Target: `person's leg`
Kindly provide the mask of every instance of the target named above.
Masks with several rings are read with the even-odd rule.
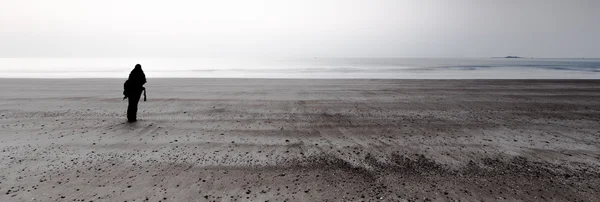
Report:
[[[131,94],[133,95],[128,98],[129,102],[127,113],[127,117],[129,122],[132,122],[137,120],[137,107],[141,94],[141,92],[136,92]]]
[[[137,110],[137,104],[132,97],[129,97],[128,100],[129,104],[128,105],[127,114],[127,118],[129,122],[131,122],[136,121],[136,117],[135,114]]]

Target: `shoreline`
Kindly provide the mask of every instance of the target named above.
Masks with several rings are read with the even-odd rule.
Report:
[[[590,79],[586,78],[582,79],[577,79],[568,78],[566,79],[547,78],[526,79],[528,78],[506,79],[502,78],[492,79],[487,78],[477,79],[479,78],[472,79],[454,78],[444,79],[439,79],[417,78],[412,79],[410,78],[402,78],[398,79],[394,78],[253,78],[231,77],[232,78],[224,77],[146,77],[149,79],[169,80],[173,79],[196,80],[196,79],[201,80],[387,80],[410,81],[487,81],[485,80],[494,81],[599,81],[600,78],[596,79]],[[122,78],[112,77],[108,77],[104,78],[100,77],[94,78],[95,77],[85,78],[29,78],[25,77],[21,78],[0,77],[0,80],[85,80],[89,79],[96,80],[115,80],[122,79],[127,80],[126,76]]]

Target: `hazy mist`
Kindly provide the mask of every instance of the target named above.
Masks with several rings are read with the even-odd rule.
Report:
[[[32,0],[3,0],[0,4],[0,57],[200,57],[223,56],[364,57],[483,57],[513,55],[532,57],[600,57],[600,11],[600,0],[506,0],[425,0],[305,0],[283,1],[279,0],[165,1],[132,0],[128,1]]]

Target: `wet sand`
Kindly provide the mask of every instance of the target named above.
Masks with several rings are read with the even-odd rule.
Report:
[[[137,122],[127,124],[125,114],[127,102],[121,99],[124,79],[0,79],[0,201],[372,201],[597,201],[600,194],[600,80],[311,80],[239,79],[156,79],[148,78],[148,102],[140,102]]]

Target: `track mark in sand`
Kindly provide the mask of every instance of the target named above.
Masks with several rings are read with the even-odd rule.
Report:
[[[151,134],[159,130],[159,127],[157,126],[153,126],[155,125],[151,123],[149,124],[145,127],[144,127],[138,132],[140,135],[145,134]]]

